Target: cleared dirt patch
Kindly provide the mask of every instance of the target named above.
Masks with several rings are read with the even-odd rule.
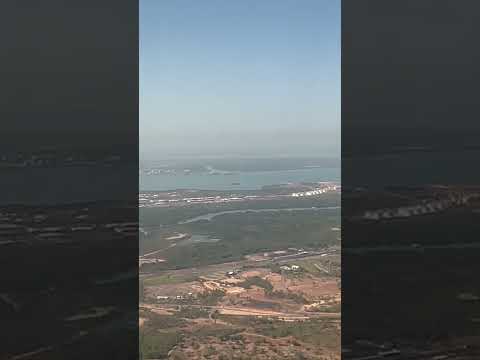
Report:
[[[184,296],[190,293],[197,294],[203,292],[203,288],[199,282],[187,282],[179,284],[168,284],[156,286],[151,286],[145,287],[145,297],[151,299],[155,299],[159,296],[175,297],[176,296],[182,295]]]
[[[267,275],[270,271],[266,269],[254,269],[256,270],[251,270],[242,272],[240,275],[243,278],[249,278],[259,276],[257,277],[262,277]]]
[[[223,307],[218,309],[221,314],[225,315],[248,316],[274,317],[277,318],[282,319],[284,318],[294,320],[305,320],[309,318],[308,316],[304,315],[299,315],[288,313],[273,311],[265,310],[261,310],[254,308],[230,307]]]
[[[322,298],[326,296],[336,297],[340,292],[336,279],[326,278],[321,278],[306,276],[300,279],[290,278],[277,274],[270,274],[265,277],[273,286],[275,291],[281,291],[302,294],[307,299],[313,301],[318,298]]]

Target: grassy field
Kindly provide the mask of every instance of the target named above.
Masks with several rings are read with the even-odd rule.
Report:
[[[232,203],[204,204],[196,204],[188,206],[178,207],[171,207],[139,208],[139,216],[142,226],[157,226],[161,225],[166,226],[176,225],[179,222],[191,218],[209,213],[234,210],[251,209],[282,208],[305,207],[315,207],[340,206],[340,194],[326,194],[320,198],[284,198],[277,200],[253,201],[248,201]]]
[[[159,331],[146,333],[141,331],[140,338],[140,359],[159,359],[166,358],[168,353],[181,339],[181,335],[175,330],[168,331]]]
[[[290,336],[298,340],[315,346],[336,349],[340,348],[340,329],[336,324],[323,320],[311,320],[300,322],[284,322],[262,318],[225,315],[221,315],[220,319],[235,326],[248,328],[255,333],[274,338],[282,338]]]
[[[308,274],[325,276],[327,272],[320,270],[322,269],[329,270],[329,264],[333,264],[333,268],[329,276],[335,276],[336,274],[335,268],[340,267],[339,260],[335,259],[335,260],[330,257],[314,257],[316,258],[311,258],[296,260],[294,262],[296,265],[300,266],[302,270],[299,274]],[[295,273],[291,274],[295,276]]]
[[[319,262],[317,259],[306,259],[304,260],[297,260],[296,259],[295,264],[301,267],[304,272],[317,275],[319,274],[323,274],[319,269],[315,267],[315,264]]]
[[[141,311],[139,316],[147,320],[140,329],[139,345],[140,351],[140,359],[159,359],[166,358],[169,351],[182,340],[182,336],[178,328],[184,325],[185,321],[178,317],[174,316],[159,315],[148,311]]]
[[[319,320],[307,320],[309,321],[288,323],[284,322],[274,321],[267,324],[257,326],[256,331],[261,334],[271,337],[276,338],[291,336],[303,342],[317,346],[330,348],[334,349],[340,347],[340,331],[336,329],[334,325],[325,321]]]
[[[340,331],[338,325],[327,321],[315,320],[289,323],[278,321],[260,319],[253,317],[220,316],[221,323],[213,323],[203,322],[199,325],[195,325],[189,330],[179,323],[171,323],[179,320],[177,316],[170,316],[171,320],[157,326],[157,330],[153,329],[152,324],[146,329],[142,329],[140,339],[141,359],[158,359],[167,358],[168,353],[176,346],[179,358],[184,359],[190,358],[182,350],[186,349],[185,344],[190,344],[190,351],[201,351],[206,356],[218,355],[220,359],[229,359],[236,358],[248,359],[248,356],[240,357],[232,357],[232,348],[246,351],[248,347],[255,352],[256,347],[264,354],[269,353],[272,357],[276,353],[280,354],[294,346],[297,351],[307,348],[314,349],[323,349],[335,352],[339,352],[340,342]],[[186,313],[186,317],[190,319],[198,319],[206,314]],[[274,341],[284,338],[283,349],[279,349]],[[250,337],[250,346],[246,346],[248,337],[252,334],[258,334],[258,337]],[[208,349],[202,345],[208,343],[217,345]],[[171,353],[172,358],[176,358],[177,354]],[[281,358],[279,355],[270,358]],[[166,328],[167,324],[170,328]]]
[[[153,237],[143,239],[143,248],[152,251],[162,248],[162,252],[155,256],[161,257],[165,262],[148,265],[144,272],[163,270],[197,268],[200,272],[185,270],[175,273],[166,271],[144,279],[144,286],[156,286],[178,284],[195,280],[192,274],[213,277],[218,273],[222,277],[233,266],[220,264],[243,259],[245,255],[289,248],[320,248],[339,244],[339,233],[331,229],[340,225],[340,210],[319,210],[268,212],[233,214],[226,214],[216,217],[211,221],[202,221],[184,224],[177,222],[208,213],[229,210],[242,209],[339,206],[339,197],[330,196],[323,199],[308,199],[280,201],[252,202],[218,205],[198,205],[181,208],[143,208],[140,215],[142,226],[158,227]],[[236,347],[248,359],[246,343],[250,348],[257,347],[270,356],[276,355],[278,359],[292,349],[291,341],[295,341],[297,351],[306,342],[313,348],[325,347],[338,350],[340,338],[338,328],[327,321],[310,321],[290,323],[253,317],[239,317],[219,315],[217,321],[213,322],[208,311],[194,307],[183,306],[180,312],[170,315],[161,315],[145,312],[141,317],[147,319],[142,325],[140,342],[142,359],[165,359],[170,350],[176,349],[169,357],[175,358],[177,352],[187,354],[185,348],[194,349],[191,355],[207,353],[209,349],[203,345],[214,342],[218,345],[211,352],[223,346],[222,359],[232,359],[231,353]],[[291,294],[273,291],[272,283],[259,277],[253,277],[238,285],[247,288],[258,286],[266,290],[275,301],[303,302],[301,298],[293,298]],[[174,240],[165,240],[176,233],[202,235],[221,240],[215,243]],[[215,305],[226,296],[223,292],[211,292],[199,297],[201,305]],[[294,264],[300,263],[305,273],[319,274],[312,262],[298,259]],[[219,264],[208,268],[208,274],[200,273],[203,265]]]
[[[299,248],[303,247],[316,248],[339,244],[338,233],[330,229],[339,226],[340,218],[340,210],[333,210],[321,211],[313,210],[293,212],[273,212],[257,213],[227,214],[216,217],[211,221],[202,221],[169,227],[170,232],[204,235],[221,240],[214,243],[193,243],[186,246],[175,246],[164,250],[160,255],[168,261],[164,263],[152,265],[152,269],[159,270],[192,267],[239,260],[248,254],[284,249],[290,247]]]
[[[193,281],[197,278],[186,274],[161,274],[161,275],[150,277],[143,280],[143,284],[146,286],[158,286],[168,284],[176,284]]]

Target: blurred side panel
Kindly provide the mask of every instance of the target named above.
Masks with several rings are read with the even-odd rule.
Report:
[[[138,4],[135,0],[29,1],[22,2],[7,0],[0,5],[0,109],[1,113],[0,132],[0,316],[0,359],[130,359],[138,357]]]
[[[466,359],[478,358],[480,341],[479,312],[480,288],[477,277],[480,270],[478,236],[480,229],[480,170],[477,165],[480,152],[480,138],[478,96],[480,50],[476,43],[480,33],[480,25],[476,19],[480,6],[477,1],[411,0],[392,1],[372,0],[343,0],[342,11],[342,299],[342,345],[344,359],[379,358],[389,355],[393,359],[461,358]]]

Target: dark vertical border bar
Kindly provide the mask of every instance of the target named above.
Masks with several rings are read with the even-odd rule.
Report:
[[[0,109],[2,118],[0,127],[0,359],[138,359],[138,14],[138,0],[73,0],[17,1],[5,0],[0,6]]]
[[[479,215],[480,173],[477,165],[479,156],[478,95],[480,50],[476,44],[480,31],[476,16],[480,11],[480,3],[468,0],[455,1],[411,0],[392,1],[372,0],[344,0],[342,8],[342,303],[342,341],[344,359],[367,358],[382,358],[388,354],[393,359],[461,358],[466,359],[479,358],[480,328],[478,324],[480,291],[477,275],[480,269],[478,239],[480,227]]]

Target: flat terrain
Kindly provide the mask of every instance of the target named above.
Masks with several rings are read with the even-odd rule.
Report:
[[[137,267],[136,256],[132,256],[137,250],[138,219],[136,202],[101,202],[97,203],[82,203],[60,206],[4,206],[0,211],[0,279],[2,289],[0,295],[0,315],[3,327],[9,330],[2,333],[1,359],[46,359],[83,357],[87,358],[112,356],[111,350],[119,348],[108,342],[104,335],[107,331],[115,331],[125,342],[123,349],[137,340],[135,334],[137,314],[134,310],[137,305],[137,294],[125,291],[136,287],[137,280]],[[134,344],[128,351],[137,352]]]
[[[145,265],[140,272],[146,272],[203,266],[216,263],[223,263],[242,260],[247,255],[263,252],[285,250],[289,248],[304,248],[315,249],[337,244],[340,240],[340,193],[326,193],[308,197],[283,199],[219,204],[194,204],[187,206],[182,206],[143,208],[140,212],[141,225],[140,246],[141,263]]]
[[[311,255],[297,259],[277,259],[274,254],[257,254],[240,261],[188,269],[173,270],[143,275],[143,299],[140,309],[143,354],[144,358],[217,359],[339,359],[340,323],[339,254],[333,251],[331,255]],[[318,269],[315,265],[330,270],[330,275]],[[324,253],[333,250],[325,248]],[[296,268],[297,262],[303,265]]]
[[[181,191],[143,194],[144,203],[153,205],[140,208],[140,289],[141,346],[143,359],[340,359],[340,243],[341,239],[339,190],[330,184],[294,184],[249,192]]]
[[[462,338],[479,335],[479,308],[477,299],[480,293],[477,275],[480,271],[478,237],[480,227],[478,186],[430,186],[394,187],[375,191],[364,189],[344,192],[342,201],[352,213],[344,213],[342,225],[345,235],[342,245],[342,257],[346,265],[342,268],[343,296],[343,326],[349,330],[344,332],[341,345],[354,351],[345,354],[344,358],[355,358],[375,354],[382,350],[383,344],[400,344],[396,347],[402,354],[391,359],[410,358],[462,358],[469,359],[478,358],[478,351],[471,357],[461,357],[459,353],[450,353],[446,350],[456,348]],[[361,340],[376,344],[366,346],[356,343]],[[403,305],[392,307],[392,303]]]

